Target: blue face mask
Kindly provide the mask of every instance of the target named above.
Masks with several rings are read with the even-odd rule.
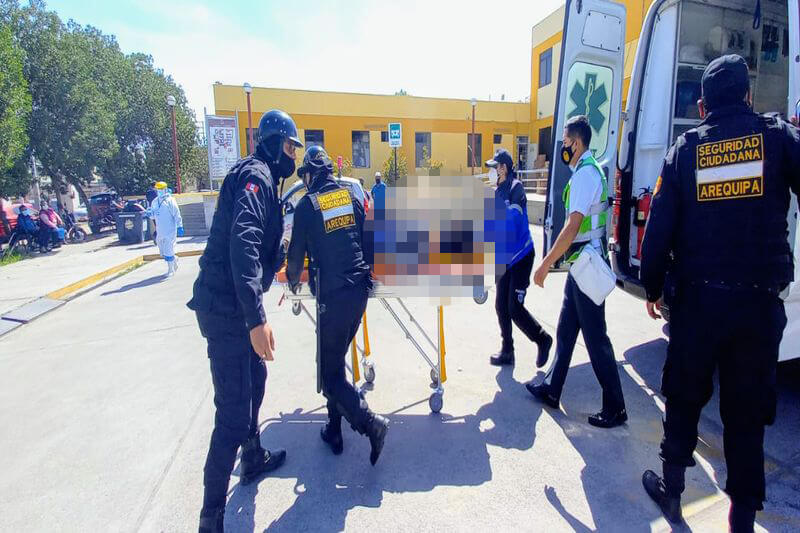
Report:
[[[165,189],[157,189],[157,193],[159,197],[162,197],[166,195],[167,194],[167,190]]]

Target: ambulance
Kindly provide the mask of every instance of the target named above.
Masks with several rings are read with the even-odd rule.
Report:
[[[779,113],[784,119],[800,113],[800,0],[654,0],[645,18],[637,46],[626,59],[625,5],[605,0],[567,0],[554,119],[554,140],[549,175],[544,228],[545,251],[551,248],[564,224],[563,191],[571,172],[560,161],[561,137],[566,119],[579,114],[587,115],[594,134],[590,148],[608,177],[610,208],[608,238],[611,263],[622,289],[644,299],[644,291],[639,279],[642,240],[652,193],[665,153],[677,136],[701,123],[696,104],[701,95],[700,82],[704,67],[717,56],[736,53],[749,63],[754,110],[764,113]],[[797,200],[793,198],[789,221],[789,239],[795,254],[795,281],[784,294],[788,321],[780,351],[781,361],[800,357],[800,246],[797,229]],[[622,90],[626,61],[633,59],[626,108],[622,110]]]

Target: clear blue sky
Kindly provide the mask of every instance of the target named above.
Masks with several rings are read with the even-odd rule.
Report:
[[[91,25],[116,36],[124,52],[144,52],[153,56],[156,64],[181,84],[200,119],[205,105],[213,113],[211,85],[216,81],[234,85],[248,82],[255,86],[392,94],[401,88],[417,96],[494,99],[520,100],[530,95],[531,27],[561,4],[561,0],[477,1],[435,0],[372,1],[366,0],[249,1],[127,0],[49,0],[47,5],[65,20]]]

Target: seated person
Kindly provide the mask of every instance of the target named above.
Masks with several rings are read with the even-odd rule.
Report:
[[[59,215],[50,207],[46,201],[42,201],[39,213],[40,228],[39,231],[39,242],[41,247],[46,249],[51,245],[58,248],[61,244],[58,229],[59,225],[63,226],[63,222]]]
[[[19,215],[17,219],[17,231],[21,236],[24,235],[30,238],[37,236],[39,230],[37,225],[31,216],[31,213],[24,204],[19,207]]]

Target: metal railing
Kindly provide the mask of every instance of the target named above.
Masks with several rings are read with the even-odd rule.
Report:
[[[548,173],[548,168],[543,168],[541,169],[537,169],[517,171],[518,177],[523,184],[527,193],[545,195],[547,191]],[[488,173],[482,173],[480,174],[476,174],[475,177],[482,180],[486,183],[488,183]]]
[[[548,174],[549,170],[545,167],[540,169],[525,170],[517,171],[518,177],[523,183],[525,190],[529,193],[545,195],[547,191]]]

